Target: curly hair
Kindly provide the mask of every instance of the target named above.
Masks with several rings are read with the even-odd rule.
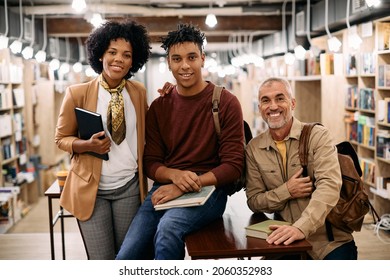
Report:
[[[109,21],[93,31],[86,40],[87,51],[89,64],[96,73],[100,74],[103,70],[103,63],[98,60],[102,57],[109,46],[111,41],[120,38],[124,39],[131,44],[133,51],[133,57],[132,66],[124,78],[128,79],[134,75],[148,60],[151,54],[150,38],[145,27],[133,21],[127,20],[123,21]]]
[[[203,50],[203,44],[205,39],[205,35],[195,26],[191,24],[179,23],[176,30],[168,32],[167,36],[161,38],[162,45],[161,46],[165,51],[168,56],[169,50],[171,46],[180,43],[188,42],[192,42],[196,44],[199,48],[202,54]]]

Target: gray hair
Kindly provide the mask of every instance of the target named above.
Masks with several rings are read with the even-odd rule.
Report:
[[[261,92],[262,87],[267,86],[271,86],[273,82],[274,83],[282,83],[284,86],[288,94],[290,99],[292,99],[292,89],[290,84],[285,78],[277,77],[271,77],[266,79],[260,84],[259,89],[259,97]]]

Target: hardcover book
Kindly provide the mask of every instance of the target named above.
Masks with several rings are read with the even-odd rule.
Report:
[[[291,223],[283,221],[275,220],[267,220],[260,222],[246,227],[246,236],[258,238],[265,239],[271,234],[273,230],[269,229],[270,224],[271,225],[291,225]]]
[[[204,205],[204,204],[209,198],[214,191],[216,186],[212,185],[210,186],[205,186],[201,188],[200,192],[192,192],[186,193],[182,195],[181,196],[169,201],[161,204],[158,204],[154,206],[155,210],[163,210],[178,207],[188,207],[199,206]]]
[[[104,130],[101,115],[95,112],[80,108],[76,107],[75,110],[76,117],[78,124],[79,138],[85,140],[90,139],[92,135],[99,132]],[[92,152],[86,152],[89,154],[107,161],[109,158],[108,153],[104,154],[100,154]]]

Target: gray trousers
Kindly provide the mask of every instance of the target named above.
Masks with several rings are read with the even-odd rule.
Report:
[[[125,185],[115,190],[98,190],[94,211],[90,219],[86,221],[78,221],[80,229],[87,252],[88,259],[95,260],[114,260],[118,252],[126,234],[130,224],[140,205],[140,199],[138,173],[137,175]]]

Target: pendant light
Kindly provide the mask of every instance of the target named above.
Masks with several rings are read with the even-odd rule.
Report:
[[[214,13],[212,13],[212,2],[210,2],[209,7],[209,12],[207,16],[206,17],[205,23],[211,28],[215,27],[218,22],[217,23],[217,19]]]
[[[293,36],[292,34],[294,46],[294,54],[296,59],[300,60],[304,60],[305,58],[306,51],[302,45],[298,45],[296,41],[296,27],[295,29],[296,24],[295,20],[296,10],[295,0],[292,0],[292,30]]]
[[[328,21],[328,0],[325,0],[325,27],[328,37],[329,37],[328,42],[328,47],[330,51],[334,52],[338,52],[340,49],[342,44],[338,38],[331,35],[330,30],[329,32]]]
[[[86,9],[86,4],[85,0],[73,0],[72,3],[72,8],[78,13],[84,12],[82,11]]]
[[[20,25],[20,35],[18,39],[12,42],[12,43],[10,46],[11,51],[15,54],[17,54],[21,52],[23,44],[21,40],[22,40],[23,34],[23,22],[22,5],[22,0],[19,0],[19,7]]]
[[[31,24],[31,40],[30,45],[27,46],[23,49],[22,54],[23,58],[27,60],[32,58],[34,53],[33,44],[34,44],[35,36],[35,16],[36,15],[32,14],[31,19],[32,23]]]
[[[362,40],[359,35],[358,35],[356,26],[353,27],[355,28],[351,28],[349,20],[350,6],[350,0],[347,0],[346,17],[346,22],[348,30],[348,45],[351,47],[356,50],[359,49],[360,46],[362,42]]]
[[[47,34],[46,19],[46,15],[43,15],[43,44],[42,49],[37,52],[35,56],[35,60],[36,59],[38,63],[42,63],[42,62],[46,61],[46,54],[47,38]]]

